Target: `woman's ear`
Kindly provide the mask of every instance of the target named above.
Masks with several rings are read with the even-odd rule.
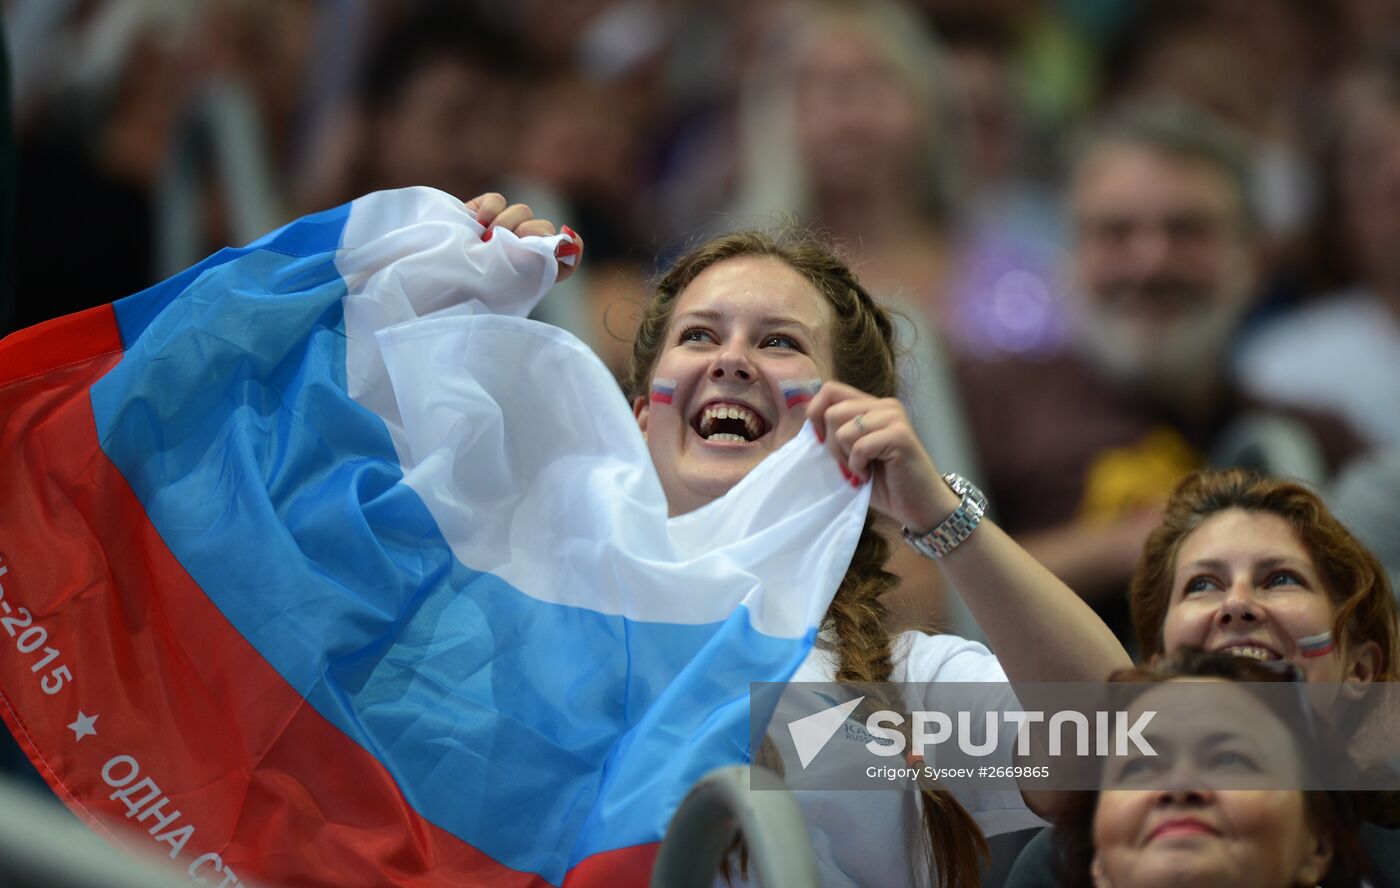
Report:
[[[1096,851],[1092,859],[1090,867],[1090,874],[1094,888],[1113,888],[1105,872],[1100,853]]]
[[[639,395],[634,400],[632,405],[635,418],[644,437],[645,437],[647,429],[647,421],[649,409],[649,399],[644,395]]]
[[[1334,852],[1333,842],[1330,835],[1314,835],[1314,846],[1301,862],[1294,881],[1294,885],[1315,886],[1320,884],[1329,871]]]
[[[1379,645],[1374,641],[1367,641],[1351,650],[1350,644],[1346,653],[1347,662],[1342,693],[1347,700],[1356,700],[1362,698],[1367,690],[1366,685],[1376,680],[1380,670],[1381,652]]]

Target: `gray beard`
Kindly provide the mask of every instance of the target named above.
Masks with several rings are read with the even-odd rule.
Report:
[[[1113,312],[1086,310],[1079,317],[1079,346],[1084,357],[1115,384],[1126,387],[1141,388],[1170,403],[1188,405],[1195,404],[1215,386],[1226,361],[1230,342],[1240,320],[1241,308],[1223,302],[1188,314],[1147,334],[1141,325]]]

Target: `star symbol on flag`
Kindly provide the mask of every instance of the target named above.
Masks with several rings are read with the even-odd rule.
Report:
[[[67,726],[75,735],[75,742],[81,741],[85,736],[97,734],[94,725],[99,715],[86,715],[79,709],[77,719]]]

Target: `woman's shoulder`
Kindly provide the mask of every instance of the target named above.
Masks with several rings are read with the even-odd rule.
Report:
[[[1006,676],[996,656],[983,643],[948,634],[932,634],[911,629],[893,638],[895,666],[892,679],[896,681],[923,682],[1006,682]]]

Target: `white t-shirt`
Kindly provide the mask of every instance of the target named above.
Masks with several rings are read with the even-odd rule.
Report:
[[[794,793],[808,826],[823,885],[871,888],[928,884],[921,853],[925,845],[917,791],[831,791],[799,790]],[[1007,682],[998,660],[984,645],[954,636],[907,632],[894,639],[894,665],[891,682]],[[1027,808],[1019,791],[977,791],[954,793],[987,836],[1047,825]],[[794,682],[834,682],[838,653],[819,646],[812,651],[793,677]],[[935,708],[936,689],[931,689],[928,701],[905,700],[911,708]],[[831,743],[861,741],[839,732]]]

